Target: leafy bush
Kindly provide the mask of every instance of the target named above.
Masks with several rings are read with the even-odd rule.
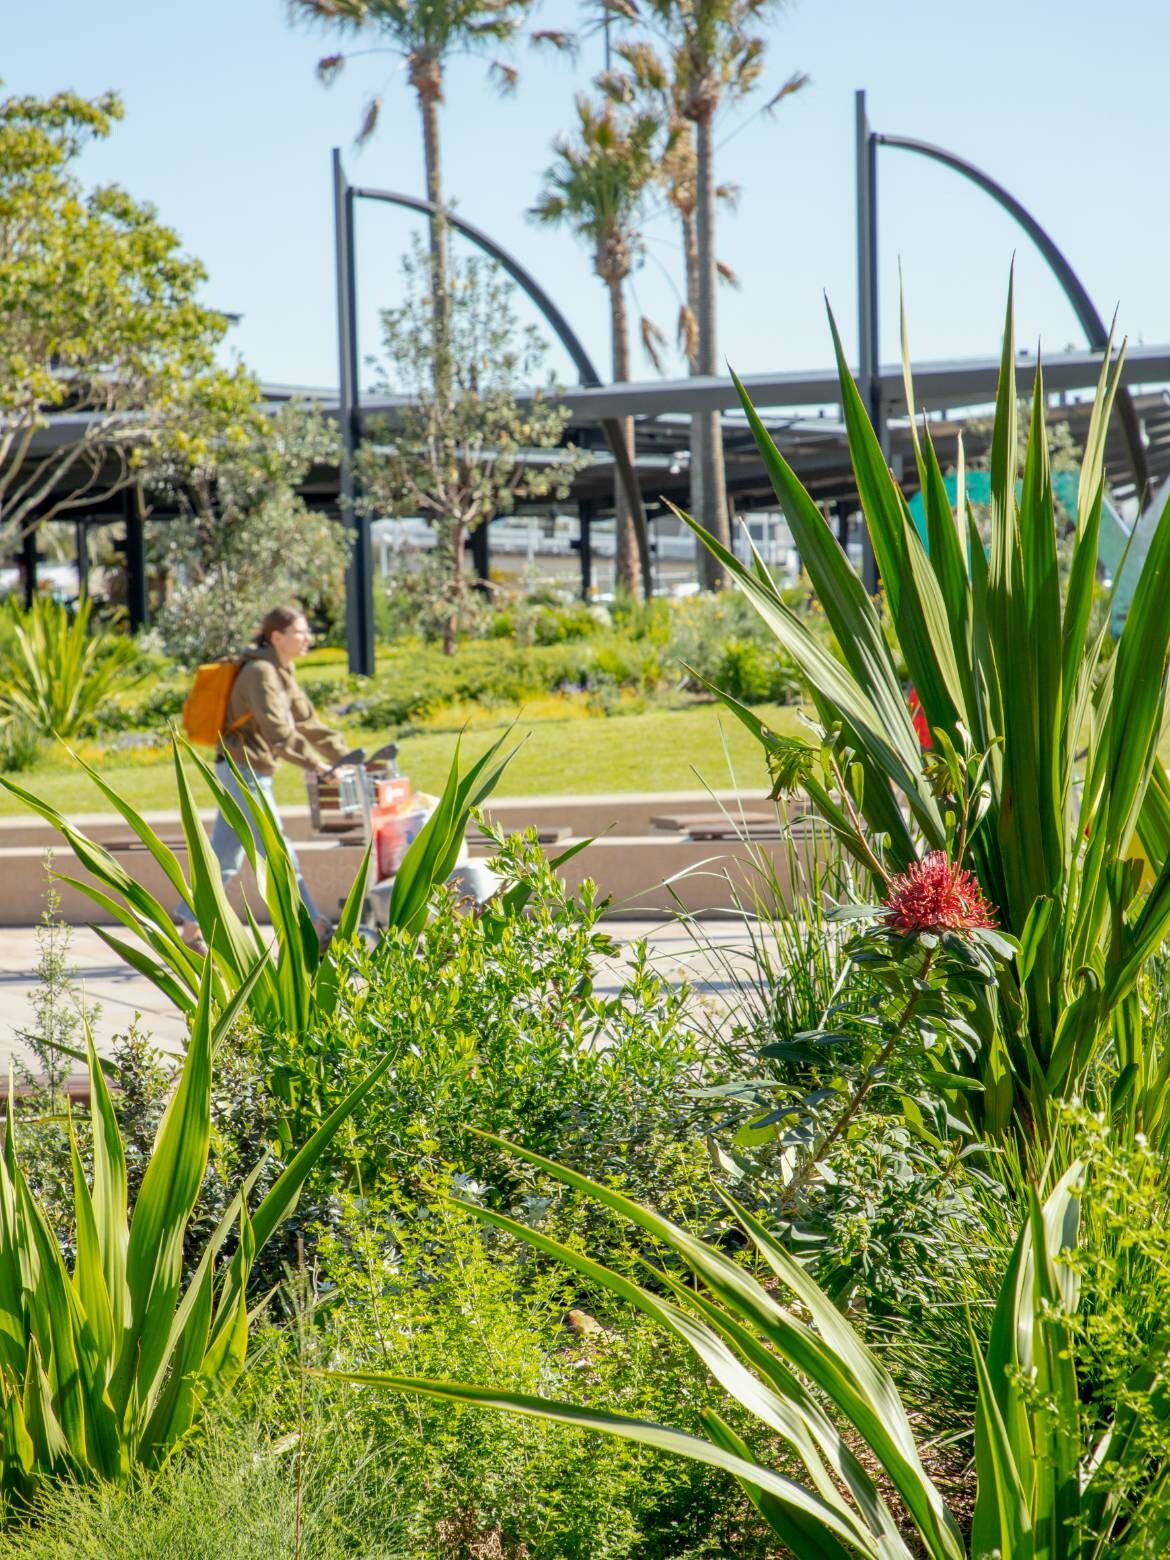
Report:
[[[286,1327],[257,1327],[253,1355],[229,1404],[220,1402],[206,1420],[206,1433],[157,1472],[144,1472],[124,1486],[66,1487],[40,1492],[26,1523],[11,1522],[3,1531],[4,1553],[20,1560],[107,1559],[113,1533],[119,1557],[251,1560],[258,1555],[319,1560],[633,1560],[707,1560],[733,1552],[745,1560],[763,1560],[765,1530],[720,1475],[617,1442],[597,1446],[578,1433],[471,1412],[454,1424],[442,1406],[422,1403],[408,1414],[373,1392],[355,1401],[351,1389],[312,1374],[314,1366],[340,1362],[466,1374],[479,1369],[486,1354],[505,1379],[519,1387],[619,1401],[632,1412],[691,1422],[712,1391],[681,1345],[666,1343],[637,1313],[606,1311],[604,1329],[577,1339],[563,1323],[567,1292],[558,1273],[529,1274],[512,1243],[485,1241],[472,1219],[434,1204],[403,1226],[397,1211],[368,1203],[345,1206],[341,1235],[328,1246],[329,1281],[314,1292],[312,1271],[295,1268],[286,1289],[297,1319]]]
[[[249,1383],[262,1410],[273,1384],[283,1403],[283,1424],[295,1424],[297,1382],[281,1385],[279,1350],[291,1364],[428,1371],[457,1376],[480,1369],[485,1355],[515,1388],[552,1394],[583,1392],[590,1402],[617,1401],[633,1412],[698,1424],[698,1409],[713,1396],[700,1367],[627,1307],[608,1307],[598,1319],[581,1310],[582,1290],[552,1268],[534,1269],[523,1246],[484,1237],[474,1221],[429,1192],[401,1208],[366,1199],[343,1214],[340,1236],[325,1243],[319,1256],[327,1281],[329,1331],[300,1341],[287,1332],[272,1341],[276,1383],[265,1382],[269,1358]],[[384,1534],[387,1552],[407,1557],[487,1555],[575,1560],[622,1560],[626,1557],[724,1554],[732,1533],[738,1533],[737,1554],[763,1554],[763,1532],[718,1476],[620,1445],[592,1446],[578,1434],[472,1413],[455,1425],[439,1406],[420,1402],[409,1414],[376,1393],[357,1401],[336,1383],[316,1379],[329,1404],[328,1421],[347,1420],[346,1436],[361,1439],[368,1461],[394,1469],[397,1497]]]
[[[417,646],[380,654],[377,679],[354,713],[364,728],[378,730],[419,720],[448,704],[462,702],[514,706],[546,693],[565,691],[587,692],[610,685],[646,692],[660,686],[666,676],[659,652],[649,643],[623,640],[614,633],[574,642],[501,648],[499,642],[464,643],[454,658]]]
[[[17,716],[0,725],[0,773],[19,773],[34,768],[45,752],[46,742],[34,725],[27,720]]]
[[[511,887],[480,916],[462,916],[451,892],[439,894],[425,938],[390,933],[373,949],[355,947],[336,1010],[274,1045],[274,1083],[295,1136],[303,1135],[361,1075],[372,1044],[393,1058],[385,1082],[366,1103],[360,1140],[353,1145],[367,1190],[381,1183],[413,1187],[443,1164],[457,1163],[506,1201],[519,1190],[505,1163],[476,1136],[476,1128],[505,1127],[525,1140],[585,1161],[595,1173],[624,1175],[639,1167],[645,1192],[657,1183],[651,1143],[657,1133],[689,1141],[687,1087],[702,1074],[694,1037],[683,1021],[683,998],[638,961],[613,999],[591,996],[598,961],[618,951],[599,920],[602,907],[590,882],[571,897],[532,838],[507,843],[496,863]],[[701,1183],[703,1148],[696,1142],[693,1163],[680,1180]]]
[[[734,638],[724,642],[713,681],[719,688],[745,703],[793,703],[799,695],[799,678],[794,667],[783,658],[770,653],[754,641]]]
[[[756,1252],[796,1304],[760,1284],[736,1263],[658,1215],[527,1151],[521,1158],[625,1215],[686,1264],[698,1285],[670,1282],[671,1301],[505,1215],[468,1205],[487,1225],[523,1239],[639,1309],[667,1335],[686,1341],[730,1399],[786,1444],[798,1463],[797,1479],[759,1460],[743,1433],[713,1408],[700,1411],[705,1435],[697,1436],[610,1408],[585,1407],[533,1393],[373,1370],[339,1372],[346,1380],[449,1401],[499,1408],[655,1446],[733,1474],[779,1540],[800,1556],[902,1558],[921,1552],[940,1560],[1046,1553],[1054,1560],[1082,1560],[1087,1553],[1134,1560],[1166,1551],[1170,1519],[1162,1494],[1170,1472],[1166,1434],[1170,1405],[1163,1387],[1161,1351],[1152,1355],[1123,1323],[1123,1302],[1116,1305],[1104,1330],[1110,1361],[1134,1366],[1108,1400],[1083,1404],[1076,1368],[1083,1309],[1079,1257],[1083,1166],[1075,1162],[1044,1201],[1029,1188],[1024,1219],[1000,1288],[986,1348],[972,1350],[978,1405],[975,1429],[976,1498],[969,1544],[923,1461],[910,1417],[883,1365],[807,1273],[744,1209],[732,1207]],[[1107,1221],[1127,1216],[1106,1186],[1103,1202]],[[886,1491],[896,1491],[901,1505],[890,1505]]]
[[[532,637],[535,644],[545,645],[570,642],[587,638],[596,632],[597,625],[587,606],[582,603],[575,603],[571,605],[556,607],[544,607],[537,612],[532,628]]]
[[[169,725],[178,720],[190,688],[189,680],[157,687],[139,701],[106,702],[95,714],[94,723],[101,733],[145,730],[158,732],[160,741],[165,739]]]
[[[440,643],[451,625],[460,637],[478,637],[487,628],[491,610],[488,596],[461,581],[457,587],[452,580],[450,557],[440,548],[428,551],[399,545],[391,555],[391,572],[383,578],[375,595],[375,631],[380,645],[390,645],[404,639],[420,638],[429,648]]]
[[[131,640],[104,630],[90,633],[91,601],[86,597],[71,616],[61,604],[38,597],[27,614],[12,602],[6,605],[11,631],[0,651],[0,725],[19,720],[45,738],[73,736],[90,722],[103,707],[113,691],[132,682],[138,654]]]

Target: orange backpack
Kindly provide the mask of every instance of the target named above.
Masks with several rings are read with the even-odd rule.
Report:
[[[191,742],[216,747],[224,733],[230,695],[241,666],[239,657],[226,657],[214,662],[200,665],[197,669],[193,686],[184,704],[182,714],[184,730]],[[251,718],[246,716],[231,725],[233,730]]]

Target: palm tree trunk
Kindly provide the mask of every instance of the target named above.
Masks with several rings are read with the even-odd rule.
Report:
[[[454,519],[449,522],[451,589],[449,612],[444,622],[442,649],[444,655],[451,656],[455,654],[459,615],[462,597],[465,550],[465,530],[462,522]]]
[[[636,597],[639,593],[640,581],[636,540],[633,519],[621,482],[615,473],[616,584]],[[613,370],[614,382],[628,381],[630,366],[628,323],[624,296],[623,275],[610,270],[605,278],[610,300]],[[622,418],[620,422],[621,435],[632,458],[634,453],[633,418]]]
[[[714,105],[696,120],[698,202],[697,210],[699,287],[698,333],[699,337],[699,374],[718,375],[716,230],[713,125]],[[730,542],[720,414],[716,411],[698,414],[697,421],[701,424],[704,461],[701,520],[706,530],[726,547]],[[725,572],[705,548],[701,554],[703,583],[716,590],[727,583]]]
[[[451,398],[448,231],[443,205],[439,118],[439,105],[442,100],[442,61],[427,51],[417,51],[409,60],[410,79],[418,98],[422,127],[427,198],[436,209],[430,225],[432,312],[432,377],[434,398],[440,409],[448,405]],[[449,557],[450,569],[449,588],[451,608],[444,625],[443,650],[446,655],[454,655],[458,618],[458,608],[463,588],[463,527],[460,518],[451,514],[444,522],[451,527]],[[441,543],[444,517],[438,519]],[[440,423],[445,414],[437,413]]]
[[[699,315],[699,260],[697,218],[693,208],[680,211],[685,269],[687,309],[696,328]],[[702,419],[693,415],[690,420],[689,439],[690,458],[689,465],[689,509],[692,517],[702,516],[704,501],[704,480],[707,461],[704,445],[704,425]],[[693,376],[699,372],[697,340],[692,344],[688,343],[688,373]],[[696,541],[697,554],[705,556],[705,549]]]
[[[438,210],[430,225],[431,279],[432,284],[433,374],[436,398],[444,402],[450,394],[448,230],[443,209],[438,105],[441,100],[441,69],[436,62],[429,68],[417,67],[414,72],[422,121],[427,198]]]

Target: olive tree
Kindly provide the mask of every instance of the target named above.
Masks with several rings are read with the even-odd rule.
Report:
[[[536,329],[522,327],[512,306],[513,289],[493,264],[476,258],[451,264],[447,297],[450,380],[437,392],[434,372],[436,296],[431,289],[429,261],[417,244],[403,261],[404,302],[382,312],[383,352],[376,389],[401,398],[399,406],[368,433],[357,460],[362,507],[375,516],[419,517],[432,523],[440,563],[435,584],[443,599],[443,649],[453,653],[467,587],[464,572],[465,542],[471,532],[521,503],[564,498],[583,458],[573,447],[561,448],[569,413],[557,403],[553,383],[534,389],[543,373],[544,345]]]

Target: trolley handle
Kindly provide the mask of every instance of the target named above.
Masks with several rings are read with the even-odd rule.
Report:
[[[327,769],[322,773],[321,777],[326,779],[333,775],[338,768],[353,766],[364,766],[366,759],[365,749],[360,747],[347,753],[337,760]]]

